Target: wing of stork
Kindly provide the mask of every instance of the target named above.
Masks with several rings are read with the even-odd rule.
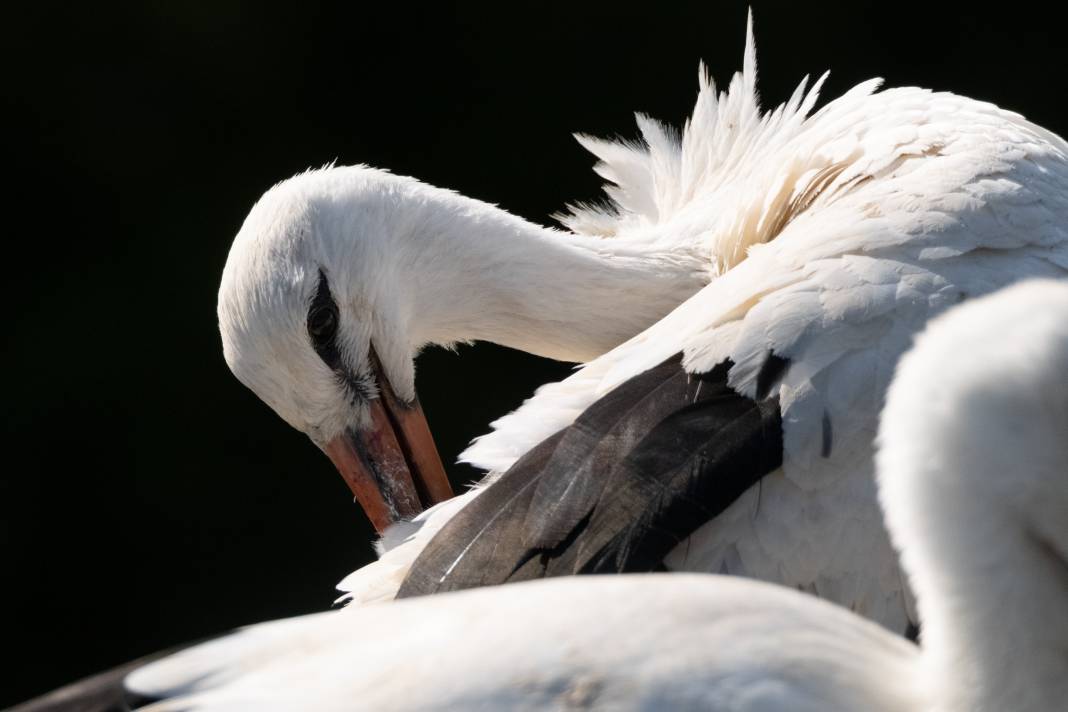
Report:
[[[139,669],[126,678],[126,688],[146,699],[160,700],[148,710],[445,710],[682,709],[834,709],[901,710],[919,706],[914,686],[900,684],[915,667],[917,648],[840,608],[782,588],[735,578],[692,575],[666,577],[662,575],[536,581],[501,589],[486,589],[312,615],[251,626]]]
[[[585,411],[574,423],[534,447],[487,491],[459,512],[426,548],[399,591],[399,597],[556,575],[655,570],[682,538],[719,513],[761,477],[782,464],[782,431],[777,396],[754,400],[738,394],[727,385],[729,361],[707,373],[687,374],[678,355],[617,387]],[[764,364],[769,379],[786,363],[771,355]]]
[[[823,179],[798,181],[808,187],[790,201],[787,217],[768,242],[751,246],[746,257],[663,320],[559,383],[546,386],[464,454],[466,460],[495,472],[415,557],[398,595],[408,596],[546,576],[593,572],[646,571],[659,568],[738,573],[794,585],[828,597],[894,627],[905,624],[907,594],[881,520],[873,485],[871,455],[877,415],[898,357],[929,317],[960,301],[1030,276],[1065,276],[1068,264],[1068,182],[1064,141],[1017,117],[991,142],[988,127],[1014,115],[962,98],[901,88],[866,97],[892,111],[923,110],[926,125],[897,134],[893,149],[864,150],[862,125],[852,151],[825,166]],[[866,116],[885,117],[868,105]],[[849,112],[830,121],[846,124]]]

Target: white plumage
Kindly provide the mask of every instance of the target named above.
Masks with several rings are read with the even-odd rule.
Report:
[[[878,79],[863,83],[811,115],[819,83],[766,115],[757,109],[754,45],[750,33],[743,72],[721,96],[703,73],[695,112],[680,137],[642,117],[643,146],[582,139],[602,161],[597,170],[613,183],[609,208],[577,207],[563,222],[573,233],[544,230],[478,201],[366,168],[332,168],[299,176],[270,190],[252,211],[231,252],[220,293],[219,314],[227,360],[237,376],[294,425],[322,444],[343,429],[366,425],[366,413],[308,347],[304,319],[318,269],[328,268],[342,313],[342,349],[354,372],[365,375],[372,342],[394,387],[403,398],[415,397],[413,357],[424,344],[483,339],[558,358],[588,361],[573,377],[544,387],[461,457],[491,472],[477,488],[385,533],[380,561],[356,572],[340,585],[355,602],[389,598],[431,535],[531,447],[566,425],[609,390],[682,350],[691,373],[731,359],[730,385],[749,396],[768,353],[789,359],[790,366],[776,387],[783,415],[783,464],[679,546],[664,562],[670,569],[738,574],[797,587],[835,601],[900,632],[911,616],[908,595],[879,515],[873,478],[872,444],[879,408],[898,357],[930,317],[958,302],[1027,277],[1068,273],[1068,145],[1057,136],[991,104],[912,87],[877,92]]]
[[[153,708],[161,710],[286,709],[693,709],[744,712],[865,710],[869,712],[1011,710],[1026,712],[1059,709],[1068,693],[1068,618],[1061,615],[1068,600],[1068,441],[1068,282],[1037,281],[965,304],[933,322],[898,369],[880,425],[879,488],[889,527],[918,596],[924,626],[921,649],[847,611],[782,587],[731,577],[685,574],[564,578],[427,597],[265,624],[185,652],[136,672],[127,683],[135,692],[182,696]]]
[[[688,709],[746,711],[916,710],[918,695],[913,686],[902,684],[916,655],[914,645],[834,606],[780,587],[733,577],[687,573],[557,578],[398,601],[253,626],[137,671],[126,682],[134,692],[173,699],[145,709],[166,710],[436,710]]]

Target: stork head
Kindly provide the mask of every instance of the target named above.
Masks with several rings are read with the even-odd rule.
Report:
[[[411,227],[398,218],[397,203],[420,186],[417,181],[362,167],[307,172],[274,187],[253,207],[235,239],[223,273],[217,310],[226,361],[234,374],[291,425],[309,436],[333,461],[378,531],[452,494],[414,391],[414,358],[419,347],[410,330],[413,306],[396,284],[404,279],[404,246],[396,234]]]

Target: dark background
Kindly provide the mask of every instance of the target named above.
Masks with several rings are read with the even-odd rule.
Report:
[[[225,1],[67,6],[25,3],[2,19],[4,138],[9,145],[3,221],[5,324],[4,474],[0,476],[3,643],[11,659],[1,677],[0,707],[160,647],[263,619],[324,609],[334,600],[333,584],[371,557],[371,530],[327,459],[234,380],[223,363],[215,321],[215,292],[230,242],[252,202],[272,183],[312,165],[366,162],[487,200],[540,222],[569,200],[596,198],[600,184],[570,132],[635,136],[630,112],[640,110],[678,125],[696,97],[697,60],[704,58],[722,86],[742,63],[745,3],[546,5],[508,8],[502,3],[423,7],[405,3],[346,3],[333,7]],[[968,94],[1016,110],[1062,135],[1066,133],[1061,24],[1018,2],[998,16],[934,3],[850,3],[840,8],[759,2],[755,6],[762,94],[768,107],[786,99],[803,74],[833,70],[823,95],[830,98],[870,76]],[[484,344],[452,354],[433,350],[419,359],[419,391],[446,462],[542,382],[564,376],[569,367]],[[458,466],[451,470],[458,485],[475,474]]]

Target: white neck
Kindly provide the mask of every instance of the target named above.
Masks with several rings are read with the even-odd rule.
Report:
[[[496,207],[443,190],[416,184],[413,199],[397,203],[404,217],[390,222],[398,227],[392,238],[398,279],[406,280],[402,318],[413,347],[476,340],[489,341],[539,355],[567,361],[586,361],[606,351],[656,322],[707,283],[709,261],[693,250],[653,239],[585,237],[550,229],[527,222]]]
[[[1038,711],[1062,708],[1068,698],[1068,569],[1038,534],[1027,531],[1015,512],[975,502],[966,506],[973,516],[942,519],[941,526],[954,528],[968,538],[968,554],[946,548],[946,556],[938,556],[939,569],[914,578],[923,626],[921,635],[926,679],[940,710],[951,711],[999,710]],[[961,506],[969,495],[959,492]]]
[[[1068,523],[1068,383],[1063,376],[1068,367],[1068,284],[1054,287],[1026,285],[965,305],[935,324],[902,363],[889,394],[880,429],[880,490],[889,526],[919,601],[925,679],[936,710],[950,712],[998,710],[1037,711],[1063,708],[1068,697]]]

